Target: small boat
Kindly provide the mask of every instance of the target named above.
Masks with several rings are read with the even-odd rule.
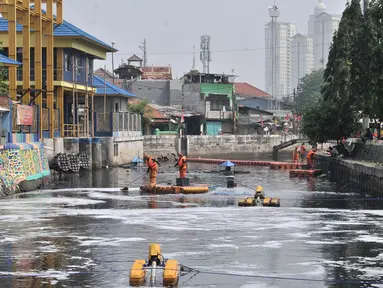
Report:
[[[238,206],[245,207],[263,206],[280,207],[280,199],[275,197],[273,198],[264,196],[263,186],[258,186],[255,193],[254,197],[250,197],[243,199],[238,202]]]
[[[176,260],[166,259],[161,253],[161,249],[159,244],[150,244],[149,249],[148,260],[135,260],[130,271],[130,286],[136,286],[160,285],[167,287],[173,287],[177,286],[180,276],[184,276],[190,273],[198,273],[198,271],[181,264]],[[162,282],[161,284],[158,282]]]

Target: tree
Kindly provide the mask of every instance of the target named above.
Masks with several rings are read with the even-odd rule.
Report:
[[[302,132],[312,141],[316,143],[323,143],[329,140],[341,140],[342,137],[347,137],[360,129],[358,113],[354,111],[349,107],[340,115],[338,106],[332,100],[324,100],[321,96],[317,101],[310,104],[303,109],[302,128]]]
[[[365,114],[369,115],[373,118],[380,118],[380,116],[382,108],[376,105],[377,97],[377,91],[376,86],[380,76],[379,63],[377,59],[381,57],[377,52],[378,43],[377,39],[376,26],[368,9],[364,16],[364,20],[361,27],[358,32],[357,37],[351,51],[352,65],[351,63],[350,99],[356,102],[357,107]]]
[[[130,103],[128,106],[128,111],[133,113],[140,114],[142,118],[142,125],[144,129],[148,132],[151,124],[152,110],[148,105],[148,101],[146,100],[142,100],[142,101]]]
[[[298,84],[297,95],[295,101],[296,109],[298,114],[302,114],[304,107],[309,104],[317,102],[321,95],[321,91],[323,84],[323,70],[321,69],[313,72],[300,79]]]
[[[325,101],[331,99],[334,103],[338,103],[340,107],[347,106],[351,106],[355,107],[355,101],[352,101],[350,85],[351,71],[351,66],[353,61],[351,52],[357,38],[358,38],[363,21],[363,17],[360,4],[360,0],[352,0],[351,3],[347,3],[340,22],[338,30],[334,35],[332,44],[329,52],[329,56],[327,66],[324,72],[324,81],[325,83],[322,92]]]
[[[8,70],[6,67],[5,68],[1,62],[0,65],[0,94],[8,94],[9,90],[9,86],[6,82],[8,79]],[[0,47],[0,53],[3,52],[3,48]],[[2,45],[2,42],[0,42],[0,45]]]

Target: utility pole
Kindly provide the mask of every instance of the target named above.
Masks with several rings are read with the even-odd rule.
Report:
[[[195,64],[196,66],[195,59],[196,61],[195,56],[195,46],[193,46],[193,60],[192,71],[195,71]]]
[[[113,84],[115,84],[115,80],[114,65],[114,53],[112,50],[112,70],[113,80]],[[115,44],[116,44],[113,40],[112,42],[112,47],[113,49]]]
[[[144,67],[147,67],[147,43],[145,38],[141,44],[140,43],[139,50],[140,48],[143,52],[143,63]]]

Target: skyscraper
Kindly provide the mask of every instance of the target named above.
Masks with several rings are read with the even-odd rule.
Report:
[[[310,15],[310,19],[308,25],[308,37],[313,38],[314,52],[314,69],[317,70],[325,68],[328,60],[329,51],[332,41],[334,32],[338,29],[341,16],[339,15],[331,14],[327,12],[327,7],[322,0],[318,0],[314,10],[314,15]]]
[[[291,37],[296,34],[296,24],[276,21],[274,25],[272,20],[265,26],[265,90],[274,97],[279,99],[291,92],[291,60],[290,43]]]
[[[313,40],[307,36],[300,33],[298,33],[292,37],[291,42],[291,89],[290,93],[298,86],[299,80],[307,75],[313,71]]]

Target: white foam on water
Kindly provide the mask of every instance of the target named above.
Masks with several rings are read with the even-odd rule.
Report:
[[[314,245],[333,245],[346,244],[346,242],[338,241],[316,241],[312,240],[314,241],[308,241],[304,242],[307,244]]]
[[[227,248],[238,249],[239,249],[239,247],[235,245],[231,244],[210,244],[206,247],[213,249]]]
[[[92,238],[84,237],[73,237],[78,239],[80,243],[79,245],[82,246],[120,246],[124,243],[129,242],[135,242],[146,241],[146,239],[144,238],[135,237],[127,238],[110,238],[96,237]]]
[[[383,238],[381,237],[376,236],[372,235],[362,235],[357,238],[356,237],[356,241],[366,242],[375,243],[383,243]]]

